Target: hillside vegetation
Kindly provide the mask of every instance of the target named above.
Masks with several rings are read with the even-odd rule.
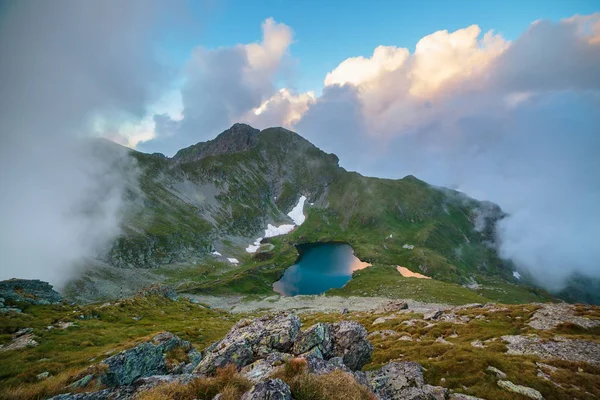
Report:
[[[132,204],[126,216],[122,234],[104,256],[105,266],[91,268],[87,278],[79,280],[66,290],[68,294],[82,300],[110,298],[111,287],[119,286],[122,293],[134,293],[136,282],[164,281],[186,289],[216,293],[271,293],[271,285],[295,259],[295,244],[320,241],[341,241],[349,243],[361,260],[382,265],[401,265],[441,281],[477,288],[486,298],[506,300],[510,292],[517,292],[517,299],[544,300],[550,295],[525,289],[513,275],[514,265],[499,258],[494,245],[495,223],[505,216],[498,206],[469,198],[462,193],[432,186],[411,176],[398,180],[371,178],[341,168],[335,155],[323,152],[295,133],[282,128],[271,128],[260,131],[243,124],[236,124],[213,140],[182,149],[172,159],[159,154],[130,153],[136,159],[140,172],[139,187],[132,187],[129,194]],[[264,236],[265,226],[292,222],[287,215],[303,194],[308,199],[304,208],[307,221],[289,235],[271,240],[275,248],[252,255],[243,250],[258,237]],[[129,271],[126,279],[120,279],[118,269]],[[228,256],[241,262],[235,266],[227,261]],[[136,270],[140,279],[130,279]],[[222,256],[210,255],[216,249]]]

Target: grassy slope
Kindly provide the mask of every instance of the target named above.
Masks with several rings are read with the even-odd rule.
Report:
[[[117,305],[105,307],[94,305],[83,307],[65,306],[25,306],[23,314],[0,315],[0,343],[9,342],[12,333],[21,328],[28,327],[34,328],[39,347],[1,353],[0,370],[0,398],[47,398],[70,382],[86,367],[93,363],[91,359],[100,360],[150,338],[160,331],[170,331],[191,342],[199,349],[222,337],[239,317],[210,309],[185,301],[173,301],[159,297],[141,297],[130,300],[123,300]],[[64,330],[57,329],[47,330],[46,327],[60,321],[73,321],[78,325]],[[49,371],[53,378],[37,383],[36,374]],[[13,388],[25,384],[28,390],[19,391]],[[95,317],[81,320],[78,315]],[[142,317],[138,322],[131,317]]]
[[[557,334],[569,338],[599,341],[600,330],[574,330],[567,326],[561,326],[551,331],[536,331],[525,324],[536,309],[534,304],[507,306],[505,311],[491,312],[480,309],[462,310],[456,314],[469,316],[472,320],[465,325],[439,322],[433,327],[427,328],[424,322],[409,326],[401,323],[421,315],[402,314],[382,324],[372,325],[373,320],[381,316],[370,313],[355,313],[343,318],[357,321],[365,326],[370,333],[389,329],[411,337],[413,341],[398,340],[397,336],[373,338],[374,351],[371,363],[365,366],[364,370],[375,369],[390,361],[415,361],[424,365],[426,382],[435,385],[440,385],[459,392],[487,399],[501,400],[528,399],[503,390],[497,386],[494,374],[485,370],[489,366],[493,366],[506,373],[512,382],[538,389],[547,400],[595,399],[600,395],[600,368],[584,363],[557,361],[542,361],[561,369],[551,376],[552,383],[537,376],[536,357],[506,355],[506,347],[499,338],[503,335],[537,334],[549,340]],[[317,322],[337,322],[341,316],[332,314],[304,314],[301,319],[304,327]],[[483,348],[474,348],[470,343],[476,340],[484,341],[494,339]],[[586,316],[600,319],[599,308],[586,311]],[[439,344],[434,340],[442,336],[453,345]],[[483,319],[474,319],[481,314]]]

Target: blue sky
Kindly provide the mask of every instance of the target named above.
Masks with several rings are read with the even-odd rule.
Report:
[[[577,14],[590,14],[600,9],[600,2],[595,0],[525,0],[487,1],[465,0],[457,1],[435,0],[385,0],[381,1],[337,0],[320,1],[316,0],[296,1],[277,0],[255,1],[231,0],[190,2],[193,24],[164,42],[162,51],[168,54],[168,62],[174,66],[182,66],[188,58],[193,48],[199,45],[209,48],[228,47],[236,44],[260,41],[262,35],[260,25],[267,17],[273,17],[276,21],[290,26],[295,31],[295,40],[290,50],[296,62],[293,83],[298,91],[320,90],[326,73],[332,70],[344,59],[361,55],[370,56],[377,45],[391,45],[408,48],[412,52],[419,39],[436,31],[445,29],[452,31],[474,24],[479,25],[484,33],[493,29],[508,40],[515,40],[534,20],[545,19],[556,21]]]

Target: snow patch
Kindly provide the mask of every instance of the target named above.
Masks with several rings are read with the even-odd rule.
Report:
[[[210,254],[217,256],[222,256],[222,254],[217,251],[214,251]]]
[[[405,244],[402,246],[404,249],[408,249],[410,250],[414,249],[414,245]]]
[[[233,258],[227,258],[228,261],[233,264],[237,264],[240,262],[237,259]]]
[[[247,247],[246,250],[249,253],[255,253],[260,247],[260,243],[263,238],[261,237],[260,237],[256,239],[255,242]]]
[[[513,275],[516,279],[520,279],[521,277],[520,273],[516,271],[513,271]]]
[[[293,220],[296,225],[300,225],[304,222],[306,218],[304,214],[303,215],[303,210],[304,204],[307,199],[305,196],[301,196],[298,202],[298,203],[287,215]]]
[[[264,238],[268,238],[286,234],[292,231],[295,227],[300,225],[304,222],[306,218],[303,212],[304,204],[307,199],[305,196],[301,196],[296,206],[287,214],[294,222],[294,224],[285,224],[278,226],[274,226],[269,223],[265,231]],[[260,243],[263,238],[258,238],[254,243],[247,246],[246,251],[249,253],[255,253],[260,247]]]
[[[292,231],[295,227],[295,225],[289,224],[287,224],[281,225],[277,227],[270,224],[268,224],[268,226],[266,230],[265,231],[265,238],[269,238],[272,237],[286,234]]]

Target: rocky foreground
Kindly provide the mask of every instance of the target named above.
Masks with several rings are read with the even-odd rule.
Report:
[[[246,400],[255,399],[293,399],[290,387],[281,379],[271,377],[287,363],[292,362],[304,364],[309,374],[322,375],[340,371],[349,376],[375,398],[384,400],[401,399],[475,399],[468,396],[453,393],[444,387],[425,384],[422,365],[414,362],[391,362],[378,369],[366,373],[359,370],[372,359],[373,346],[367,338],[367,329],[352,320],[335,323],[318,323],[302,331],[299,318],[294,314],[274,314],[251,320],[243,320],[237,323],[224,338],[210,347],[202,354],[192,348],[191,344],[167,332],[159,334],[149,341],[106,359],[101,363],[90,368],[92,372],[71,385],[72,389],[104,385],[109,388],[90,393],[64,394],[52,398],[56,400],[77,399],[130,399],[160,385],[176,382],[185,384],[197,379],[215,375],[218,369],[233,365],[239,370],[242,377],[254,384],[241,398]],[[166,355],[175,349],[185,353],[189,362],[173,363],[167,360]]]
[[[0,315],[0,398],[13,399],[188,399],[367,399],[585,399],[600,398],[600,308],[591,306],[547,303],[515,305],[471,304],[456,306],[410,303],[388,299],[365,311],[356,311],[353,307],[324,311],[305,309],[300,313],[289,311],[255,310],[251,313],[234,313],[213,309],[190,299],[178,298],[166,287],[155,286],[142,291],[135,297],[97,305],[81,306],[66,302],[42,282],[24,283],[12,281],[2,293],[5,297],[3,311]]]

